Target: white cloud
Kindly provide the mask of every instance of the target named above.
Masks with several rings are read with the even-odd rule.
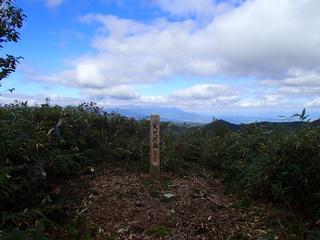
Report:
[[[60,6],[62,4],[63,0],[45,0],[47,6],[51,8],[54,8]]]
[[[288,106],[288,102],[284,96],[279,94],[274,94],[262,93],[255,90],[252,94],[247,90],[233,88],[229,86],[225,85],[217,84],[199,84],[190,87],[173,92],[168,98],[168,100],[172,105],[187,109],[217,109],[230,108],[237,109],[241,108],[264,107],[272,108],[277,107]]]
[[[213,99],[217,99],[226,98],[226,96],[236,96],[237,92],[234,90],[224,85],[212,84],[198,84],[200,85],[195,85],[191,87],[173,92],[171,97],[178,99],[190,99],[194,100],[198,99],[202,100]]]
[[[295,73],[293,77],[290,77],[278,80],[266,80],[262,82],[263,84],[267,86],[267,85],[272,86],[276,88],[278,92],[287,95],[297,95],[306,96],[319,95],[320,93],[320,73],[312,72],[311,73],[307,72],[298,72],[300,73]]]
[[[319,68],[316,63],[320,60],[320,32],[319,28],[320,24],[320,19],[317,13],[320,6],[320,2],[316,0],[284,0],[280,1],[276,0],[258,0],[254,1],[248,1],[241,6],[216,19],[208,27],[208,32],[211,32],[212,40],[213,52],[222,57],[228,64],[227,70],[236,75],[251,75],[261,77],[268,77],[272,76],[280,78],[289,75],[292,69],[314,70]]]
[[[167,107],[173,107],[183,109],[187,111],[208,113],[238,111],[249,109],[263,108],[265,110],[273,110],[284,111],[284,105],[286,110],[292,109],[296,110],[305,106],[314,107],[320,107],[320,100],[317,98],[309,101],[307,104],[301,105],[298,108],[291,103],[290,100],[281,95],[271,94],[265,94],[261,95],[256,93],[250,95],[247,91],[239,91],[226,85],[218,84],[198,84],[190,87],[178,90],[167,96],[163,96],[145,95],[137,93],[131,86],[121,85],[109,88],[98,89],[92,88],[87,90],[83,90],[80,98],[65,97],[58,94],[46,94],[26,95],[14,93],[12,94],[6,93],[0,96],[0,104],[10,103],[16,100],[23,101],[27,101],[31,104],[39,104],[43,103],[47,96],[52,104],[57,104],[62,106],[69,105],[77,105],[83,102],[89,102],[94,101],[100,106],[107,108],[122,107],[156,106]]]
[[[320,75],[316,73],[306,73],[301,76],[294,77],[281,80],[282,85],[289,86],[310,86],[308,87],[320,86]]]
[[[87,92],[89,95],[99,97],[108,97],[121,100],[127,100],[134,99],[138,97],[138,95],[133,88],[125,85],[121,85],[110,88],[96,89],[89,89]]]
[[[83,102],[90,102],[90,100],[86,98],[81,99],[72,97],[66,97],[62,95],[56,94],[47,94],[49,95],[39,94],[31,95],[15,93],[5,93],[1,95],[0,96],[0,105],[3,104],[8,104],[13,103],[16,101],[22,102],[26,102],[27,101],[29,105],[44,104],[47,97],[48,98],[49,98],[51,104],[56,104],[60,106],[73,105],[77,105]]]
[[[277,106],[285,103],[287,98],[293,94],[302,94],[307,98],[320,94],[320,19],[319,15],[320,1],[316,0],[269,0],[235,1],[224,7],[211,0],[189,0],[183,1],[153,0],[161,9],[173,15],[184,17],[176,21],[160,18],[145,22],[125,19],[110,15],[92,14],[82,17],[81,21],[88,24],[98,23],[97,35],[92,38],[92,47],[95,53],[77,57],[69,61],[69,68],[65,70],[49,76],[37,76],[33,79],[56,82],[75,87],[88,89],[87,93],[92,96],[104,96],[116,99],[129,99],[136,102],[158,101],[183,106],[211,106],[230,105],[246,107],[253,106]],[[166,81],[175,76],[204,78],[208,79],[218,76],[227,76],[235,81],[239,78],[251,77],[268,84],[269,92],[262,89],[262,95],[254,93],[248,97],[238,93],[226,86],[212,85],[200,85],[177,91],[168,97],[140,96],[130,86],[142,83],[151,84],[158,81]],[[198,18],[207,17],[206,23],[198,24]],[[61,3],[61,1],[50,1],[53,5]],[[255,85],[251,87],[260,88],[264,86]],[[237,3],[242,5],[232,8]]]
[[[310,107],[320,107],[320,97],[317,97],[313,99],[307,103],[307,106]]]
[[[199,110],[211,110],[227,106],[230,106],[236,103],[240,99],[237,91],[225,85],[215,84],[198,84],[187,88],[178,90],[174,92],[168,97],[168,101],[170,105],[178,107],[186,110],[191,109],[194,111]]]
[[[281,78],[291,77],[292,69],[307,71],[320,72],[319,64],[320,58],[320,18],[316,9],[320,9],[320,2],[316,0],[281,0],[257,0],[255,1],[247,1],[239,7],[230,9],[225,13],[214,18],[211,22],[204,26],[199,26],[192,20],[186,20],[174,22],[163,19],[157,19],[151,22],[139,22],[114,16],[93,14],[83,17],[82,21],[90,22],[95,21],[102,24],[103,31],[93,39],[92,46],[99,52],[95,55],[85,56],[73,59],[72,63],[73,68],[50,77],[55,81],[64,77],[69,85],[90,86],[99,87],[103,86],[157,81],[166,79],[176,75],[201,77],[205,76],[228,75],[236,77]]]
[[[253,107],[283,107],[284,103],[287,104],[289,103],[285,102],[284,97],[280,95],[273,94],[269,95],[267,94],[265,95],[260,96],[256,96],[252,99],[248,98],[247,99],[243,98],[238,102],[236,104],[237,106],[242,107],[248,108]]]

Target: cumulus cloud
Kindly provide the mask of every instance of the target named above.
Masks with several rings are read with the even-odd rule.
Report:
[[[161,96],[145,95],[137,93],[132,87],[121,85],[109,88],[83,90],[81,94],[82,98],[71,97],[67,97],[57,94],[42,95],[44,94],[28,95],[16,93],[12,94],[6,93],[0,96],[0,104],[12,103],[15,100],[24,101],[28,101],[31,105],[44,103],[48,96],[51,104],[57,104],[62,106],[69,105],[77,105],[81,103],[94,101],[100,106],[105,108],[124,107],[130,107],[134,106],[139,107],[151,106],[174,107],[186,110],[186,111],[211,113],[233,109],[237,109],[262,108],[271,110],[280,109],[284,106],[291,107],[288,100],[280,95],[270,94],[258,95],[260,94],[248,95],[247,91],[243,92],[229,86],[221,84],[198,84],[190,87],[178,90],[167,96]],[[307,106],[320,106],[320,102],[318,98],[309,102]]]
[[[320,97],[317,97],[313,99],[307,103],[307,106],[310,107],[320,107]]]
[[[223,1],[203,0],[188,0],[184,1],[172,0],[153,0],[158,7],[172,15],[182,17],[172,21],[165,17],[146,21],[138,21],[131,19],[124,19],[113,15],[91,14],[81,17],[80,22],[98,27],[97,34],[93,37],[91,45],[95,53],[83,55],[70,60],[68,68],[60,72],[46,76],[33,76],[33,79],[48,81],[85,89],[88,96],[106,97],[106,99],[124,99],[140,103],[145,103],[155,101],[183,106],[187,105],[210,106],[230,105],[243,107],[258,106],[275,106],[285,103],[287,98],[293,94],[311,97],[320,93],[320,18],[318,12],[320,0],[261,0],[247,1],[235,0],[228,4]],[[208,84],[195,86],[177,91],[166,97],[143,96],[136,93],[131,86],[143,83],[151,84],[160,81],[169,81],[174,76],[204,78],[209,79],[218,76],[227,76],[234,81],[248,77],[256,79],[263,85],[254,87],[269,87],[270,91],[246,96],[225,85]],[[47,0],[49,5],[58,6],[63,0]],[[198,18],[206,17],[206,22],[198,25]]]
[[[198,84],[190,87],[178,90],[174,92],[168,96],[168,102],[173,106],[184,109],[192,109],[193,111],[200,110],[211,109],[211,110],[227,106],[231,106],[241,99],[239,97],[238,91],[225,85],[219,84]]]
[[[89,89],[87,92],[88,95],[99,97],[110,97],[110,98],[126,100],[134,99],[138,97],[138,95],[133,88],[125,85],[121,85],[110,88],[96,89]]]
[[[57,94],[51,94],[47,95],[39,94],[32,95],[15,93],[5,93],[1,95],[0,96],[0,105],[3,104],[8,104],[13,103],[16,101],[21,102],[25,102],[27,101],[29,105],[45,104],[47,98],[49,98],[50,103],[52,104],[56,104],[60,106],[73,105],[77,105],[83,102],[90,102],[90,100],[88,99],[83,98],[83,99],[71,97],[67,97]]]
[[[238,102],[236,104],[237,106],[242,107],[275,107],[280,106],[282,107],[285,102],[285,100],[283,96],[282,95],[270,94],[271,95],[266,94],[266,95],[259,96],[255,96],[254,99],[250,98],[247,99],[243,98]],[[287,101],[286,104],[288,104]]]
[[[172,97],[178,99],[194,99],[192,100],[201,99],[205,100],[210,99],[216,99],[221,98],[225,99],[227,97],[225,96],[230,96],[234,95],[233,98],[237,93],[238,92],[225,85],[211,84],[198,84],[200,85],[195,85],[191,87],[173,92]]]
[[[260,91],[255,91],[251,94],[249,90],[240,91],[234,87],[231,87],[227,85],[219,84],[199,84],[190,87],[173,92],[168,98],[168,100],[172,105],[188,109],[192,108],[197,109],[210,109],[214,110],[226,108],[230,108],[237,109],[241,108],[264,107],[272,108],[277,107],[288,106],[289,102],[287,100],[283,95],[279,94],[272,94],[264,93]]]
[[[287,95],[292,95],[309,96],[318,95],[320,92],[320,74],[315,72],[301,72],[294,74],[294,76],[278,80],[267,80],[263,81],[263,84],[268,85],[278,88],[278,92]]]
[[[317,10],[320,6],[320,2],[315,0],[308,0],[304,1],[294,0],[285,0],[281,1],[273,0],[257,0],[255,1],[248,1],[239,7],[224,15],[216,19],[208,26],[208,30],[213,37],[213,51],[224,59],[227,63],[229,71],[237,75],[248,75],[260,77],[274,77],[281,78],[289,75],[293,69],[312,70],[318,69],[317,63],[319,60],[320,47],[320,33],[319,28],[320,20],[317,14]]]
[[[94,14],[84,16],[81,20],[88,23],[95,22],[102,24],[98,35],[92,40],[92,47],[96,49],[99,53],[89,56],[81,56],[70,61],[73,68],[45,78],[57,81],[64,81],[64,84],[97,87],[124,84],[159,81],[178,75],[182,76],[211,77],[218,74],[236,77],[255,77],[259,79],[271,78],[278,79],[291,77],[292,69],[307,71],[320,72],[319,66],[320,56],[320,19],[317,11],[320,7],[320,2],[316,0],[282,0],[258,0],[244,2],[241,6],[230,9],[222,14],[215,17],[206,26],[198,26],[194,20],[169,21],[165,19],[156,19],[150,22],[140,22],[108,15]]]

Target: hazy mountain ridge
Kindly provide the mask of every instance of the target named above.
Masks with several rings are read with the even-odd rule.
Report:
[[[275,115],[270,117],[236,115],[208,115],[189,112],[184,111],[176,108],[171,108],[152,106],[147,107],[135,107],[115,108],[111,108],[107,109],[107,112],[115,112],[130,118],[140,119],[145,118],[149,118],[151,114],[159,114],[162,121],[166,121],[178,123],[183,123],[199,125],[208,124],[214,120],[221,119],[232,124],[238,125],[251,123],[256,122],[268,122],[272,123],[282,122],[280,118]]]
[[[109,109],[108,113],[109,112],[116,112],[122,115],[132,118],[138,119],[145,118],[149,118],[151,114],[156,114],[160,115],[161,121],[165,121],[181,123],[187,122],[185,123],[200,123],[205,124],[211,122],[213,119],[213,117],[208,115],[204,115],[193,113],[188,112],[174,108],[169,108],[149,107],[145,107],[143,108],[117,108]]]
[[[269,121],[258,122],[254,123],[257,127],[262,128],[277,127],[275,126],[281,127],[285,127],[291,129],[295,129],[303,126],[303,124],[306,124],[312,127],[319,127],[320,125],[320,119],[314,121],[308,122],[295,121],[289,122],[267,122]],[[204,129],[209,131],[215,129],[216,127],[223,126],[227,127],[230,130],[234,131],[238,131],[242,129],[244,127],[250,125],[250,123],[248,124],[234,124],[224,120],[219,119],[203,126]]]
[[[218,119],[212,116],[193,113],[188,112],[175,108],[171,108],[157,107],[149,106],[151,107],[131,108],[111,108],[106,112],[115,112],[130,118],[138,119],[149,118],[151,114],[159,114],[162,121],[166,121],[171,122],[175,125],[182,127],[182,126],[189,127],[202,127],[207,130],[211,130],[217,126],[222,125],[233,131],[239,131],[244,127],[251,123],[255,123],[257,127],[261,127],[265,128],[277,126],[284,126],[290,128],[297,128],[302,126],[302,122],[296,121],[279,121],[282,119],[273,118],[269,118],[265,120],[267,118],[256,118],[252,116],[227,116],[224,118],[220,118]],[[320,126],[320,119],[310,122],[310,126]]]

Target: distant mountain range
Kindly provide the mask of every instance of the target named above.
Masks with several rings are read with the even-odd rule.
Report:
[[[116,112],[120,114],[128,117],[137,119],[146,118],[150,117],[150,114],[159,114],[162,121],[166,121],[180,123],[185,123],[192,124],[196,123],[203,124],[209,123],[216,119],[222,119],[231,123],[237,124],[244,123],[268,121],[273,122],[279,122],[281,119],[277,117],[268,117],[252,116],[230,115],[225,115],[213,116],[201,114],[187,112],[176,108],[168,108],[164,107],[148,106],[150,107],[118,108],[111,108],[106,110],[109,112]]]
[[[160,115],[161,121],[165,121],[181,123],[187,122],[185,123],[201,123],[203,124],[211,122],[214,118],[212,116],[197,114],[184,111],[174,108],[147,107],[142,107],[144,108],[115,108],[107,110],[107,111],[112,112],[116,112],[122,115],[132,118],[138,119],[145,118],[149,118],[151,114],[156,114]]]
[[[216,127],[224,126],[233,131],[238,131],[242,129],[244,127],[249,125],[247,124],[235,124],[222,120],[217,120],[203,126],[204,129],[208,131],[215,131],[213,130],[217,128]],[[262,122],[257,122],[255,123],[257,127],[266,128],[278,126],[285,127],[290,129],[294,129],[298,128],[302,126],[306,123],[300,121],[284,122],[270,122],[264,121]],[[319,127],[320,125],[320,119],[307,123],[310,124],[309,126],[315,127]]]

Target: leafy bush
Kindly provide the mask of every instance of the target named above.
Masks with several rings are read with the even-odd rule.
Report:
[[[146,143],[147,123],[143,121],[137,122],[114,113],[106,114],[93,103],[81,105],[77,107],[68,106],[64,108],[57,106],[50,106],[48,102],[40,106],[29,107],[26,102],[15,102],[17,103],[0,107],[0,209],[1,215],[0,228],[15,229],[23,221],[31,222],[43,216],[35,216],[32,220],[19,213],[38,205],[54,191],[54,186],[64,179],[74,176],[78,176],[85,171],[86,167],[112,160],[120,161],[125,160],[140,161],[146,157]],[[14,234],[23,234],[22,229],[14,230]],[[32,234],[29,230],[23,230],[25,234]],[[9,219],[4,216],[16,216]]]
[[[41,202],[45,202],[55,191],[60,182],[71,177],[77,177],[86,173],[88,168],[108,162],[133,170],[143,171],[148,169],[149,157],[149,121],[145,119],[138,121],[121,116],[116,113],[106,113],[94,103],[85,103],[78,106],[69,106],[65,107],[55,106],[50,106],[48,98],[45,104],[38,106],[28,106],[27,102],[17,102],[0,107],[0,210],[1,214],[0,229],[5,228],[11,231],[28,234],[32,231],[32,222],[44,217],[43,212],[31,219],[27,218],[25,214],[20,214],[26,209],[37,207]],[[169,135],[174,133],[168,123],[161,123],[162,132],[163,168],[170,171],[180,170],[181,166],[174,161],[179,158],[172,148],[172,139]],[[30,223],[30,227],[26,229],[15,229],[25,220]],[[14,216],[16,220],[6,218],[7,215]]]
[[[238,189],[245,193],[261,199],[265,199],[284,204],[290,208],[307,209],[309,214],[312,216],[318,215],[320,208],[319,200],[320,196],[320,128],[312,127],[308,124],[302,124],[302,126],[297,128],[290,128],[275,125],[264,127],[259,127],[255,124],[250,124],[242,127],[241,131],[230,132],[221,127],[219,131],[204,131],[200,128],[180,136],[180,140],[177,144],[177,150],[183,156],[185,161],[196,161],[200,164],[222,172],[225,178],[226,182],[232,185],[234,189]]]
[[[51,207],[47,200],[52,199],[59,183],[71,177],[78,178],[90,168],[108,162],[136,171],[147,171],[149,162],[149,120],[143,119],[138,121],[121,116],[116,113],[106,113],[93,103],[65,107],[51,106],[48,101],[40,106],[28,106],[27,102],[18,102],[0,107],[0,230],[0,237],[12,238],[12,234],[31,238],[35,234],[43,234],[43,224],[52,224],[65,218],[65,208]],[[190,128],[180,127],[167,123],[161,123],[161,161],[163,170],[178,173],[185,173],[188,169],[188,165],[195,166],[195,164],[221,172],[226,182],[243,193],[262,199],[284,204],[290,209],[306,209],[311,220],[319,218],[320,204],[320,129],[307,123],[291,127],[273,125],[265,126],[254,124],[242,126],[241,131],[235,126],[224,126],[222,121],[205,127]],[[305,113],[299,117],[306,118]]]

